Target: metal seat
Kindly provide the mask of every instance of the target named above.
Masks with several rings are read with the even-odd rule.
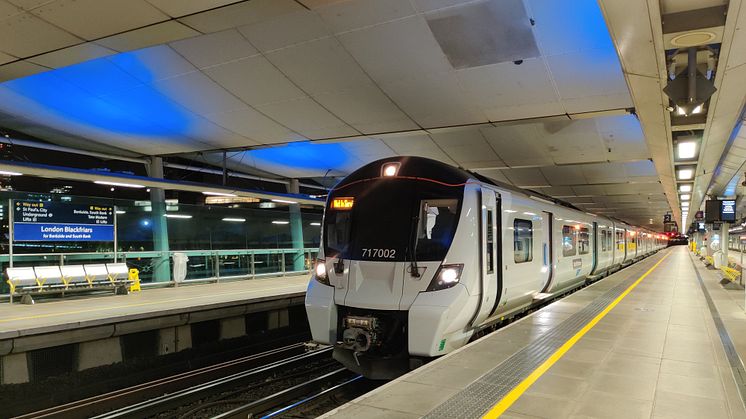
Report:
[[[85,270],[87,280],[90,283],[100,282],[110,280],[106,264],[89,264],[83,265]]]
[[[111,281],[121,281],[129,279],[129,269],[126,263],[111,263],[106,265],[108,272],[108,276]]]
[[[82,283],[88,283],[86,276],[86,272],[83,265],[66,265],[60,267],[62,278],[66,286],[79,284]]]
[[[63,284],[63,278],[59,266],[38,266],[33,268],[39,282],[40,286],[55,286]]]

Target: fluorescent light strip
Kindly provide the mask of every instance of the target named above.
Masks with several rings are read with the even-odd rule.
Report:
[[[98,181],[94,181],[95,184],[111,186],[117,186],[131,188],[145,188],[145,186],[143,185],[126,183],[114,182],[106,181],[102,181],[96,180]]]
[[[163,216],[170,218],[187,219],[191,219],[192,217],[192,215],[179,214],[166,214]]]
[[[126,211],[121,210],[117,210],[116,213],[117,214],[126,214]]]
[[[237,197],[237,195],[230,193],[216,192],[208,191],[204,191],[201,193],[205,195],[216,196],[235,197]]]
[[[223,218],[222,221],[231,222],[244,222],[247,220],[244,218],[235,218],[225,217],[227,218]]]
[[[311,222],[310,225],[313,226],[319,226],[322,224],[319,222]]]
[[[281,203],[292,204],[296,204],[299,202],[295,201],[278,199],[271,199],[272,202]]]
[[[24,174],[18,172],[4,171],[0,171],[0,175],[11,176],[20,176]]]
[[[274,220],[273,222],[272,220],[272,224],[283,225],[289,224],[289,221]]]

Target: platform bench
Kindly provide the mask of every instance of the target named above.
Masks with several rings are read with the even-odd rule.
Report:
[[[12,304],[14,296],[21,296],[21,303],[33,304],[32,294],[35,295],[56,293],[64,296],[67,292],[98,290],[105,289],[113,289],[116,294],[127,294],[132,282],[129,277],[129,269],[126,263],[112,263],[110,264],[98,264],[30,267],[10,267],[6,269],[6,281],[10,288],[10,300]]]

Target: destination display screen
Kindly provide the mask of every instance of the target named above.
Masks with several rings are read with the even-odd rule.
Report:
[[[720,217],[722,222],[735,222],[736,218],[736,200],[722,200],[721,203]]]
[[[13,201],[13,239],[18,242],[33,241],[114,241],[114,209],[110,206],[69,204],[53,202],[21,201]]]
[[[354,202],[354,198],[350,197],[344,197],[342,198],[335,198],[332,200],[331,207],[332,209],[341,210],[350,210],[353,206]]]

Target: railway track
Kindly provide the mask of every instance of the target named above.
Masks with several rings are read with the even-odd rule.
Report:
[[[144,400],[153,399],[166,394],[175,394],[204,383],[239,375],[248,370],[253,371],[260,369],[265,366],[274,364],[306,354],[306,343],[297,343],[256,354],[246,356],[144,383],[64,404],[18,416],[14,419],[46,418],[65,419],[88,417],[104,414],[112,409],[123,408],[140,403]]]
[[[276,388],[285,388],[326,375],[329,371],[340,370],[339,364],[331,358],[332,347],[325,347],[294,355],[234,374],[198,384],[191,387],[159,396],[93,417],[101,419],[126,418],[190,418],[215,417],[253,400],[265,398],[267,394],[274,393]]]

